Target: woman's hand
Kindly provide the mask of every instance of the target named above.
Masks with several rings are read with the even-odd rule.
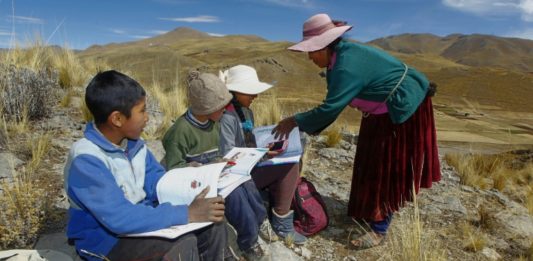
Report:
[[[280,121],[276,127],[272,130],[272,134],[274,134],[274,138],[276,139],[280,138],[281,139],[287,139],[292,129],[298,126],[294,116],[291,116]]]

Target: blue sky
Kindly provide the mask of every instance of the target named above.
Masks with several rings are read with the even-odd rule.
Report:
[[[9,47],[14,39],[23,43],[40,35],[41,39],[50,44],[67,45],[76,49],[84,49],[94,44],[131,41],[154,36],[184,26],[215,35],[242,34],[254,34],[273,41],[298,41],[301,36],[301,28],[304,21],[313,14],[324,12],[329,14],[332,18],[346,21],[355,26],[348,36],[361,41],[366,41],[385,36],[404,33],[431,33],[442,36],[454,33],[470,34],[477,33],[533,39],[533,0],[131,0],[127,1],[107,0],[0,0],[0,47]]]

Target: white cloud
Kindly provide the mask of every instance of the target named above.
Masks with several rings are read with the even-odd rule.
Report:
[[[522,10],[522,18],[524,21],[533,22],[533,0],[521,0],[520,7]]]
[[[118,34],[123,35],[128,33],[124,30],[120,29],[114,29],[112,28],[108,30],[110,30],[110,31],[116,34]]]
[[[197,23],[215,23],[220,22],[219,18],[215,16],[203,15],[199,15],[201,16],[189,17],[169,18],[157,18],[161,20],[162,20],[178,22]]]
[[[508,34],[505,36],[511,37],[515,37],[520,38],[533,40],[533,28],[526,28],[526,29],[519,31],[515,31]]]
[[[226,35],[224,34],[212,33],[208,33],[208,35],[216,37],[223,37]]]
[[[148,33],[156,35],[159,35],[164,34],[170,32],[166,30],[152,30],[148,32]]]
[[[137,39],[143,39],[150,38],[150,36],[142,35],[128,35],[128,37],[129,37]]]
[[[310,7],[314,4],[309,0],[266,0],[266,2],[278,5],[289,7]]]
[[[12,32],[11,32],[0,30],[0,36],[11,36],[12,34]]]
[[[44,24],[44,20],[39,18],[22,16],[8,16],[8,17],[10,21],[15,20],[16,23],[27,24]]]
[[[480,15],[509,16],[519,14],[521,14],[522,19],[525,21],[533,22],[533,0],[442,0],[442,3],[446,6],[460,10],[466,12],[472,13]]]

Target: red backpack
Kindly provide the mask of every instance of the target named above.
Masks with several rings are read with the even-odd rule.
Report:
[[[329,215],[328,217],[326,206],[320,194],[316,190],[313,184],[306,179],[302,177],[299,181],[293,198],[291,207],[294,211],[294,229],[299,233],[305,236],[313,235],[326,228],[329,222]]]

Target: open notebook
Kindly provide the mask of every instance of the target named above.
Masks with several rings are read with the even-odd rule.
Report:
[[[268,160],[262,161],[257,164],[258,166],[273,165],[293,163],[298,163],[303,153],[299,130],[298,128],[294,128],[290,133],[287,140],[288,143],[286,149],[280,154]],[[255,136],[257,147],[262,148],[266,148],[271,143],[277,141],[271,133],[275,125],[268,125],[270,126],[265,126],[254,128],[252,132]]]

